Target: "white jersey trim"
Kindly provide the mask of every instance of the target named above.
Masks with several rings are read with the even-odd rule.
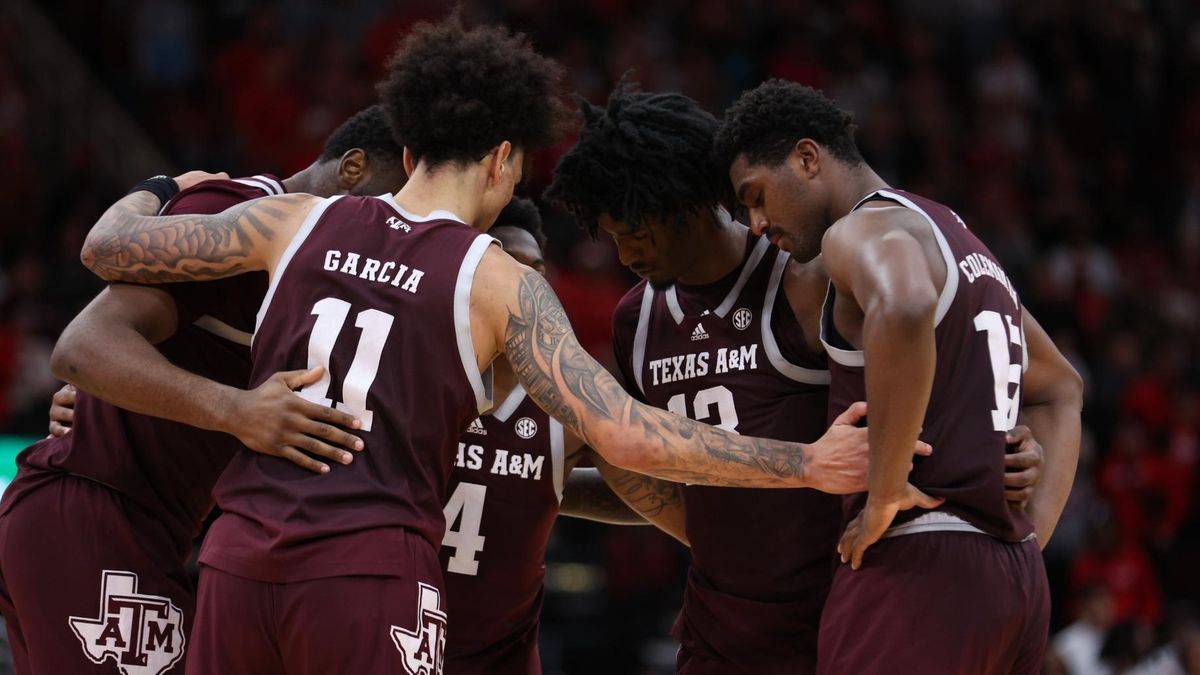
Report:
[[[490,414],[493,418],[501,422],[506,422],[525,399],[527,394],[522,385],[517,384],[502,403],[493,410]]]
[[[194,321],[193,325],[212,334],[238,344],[250,347],[253,341],[253,334],[235,328],[210,315],[204,315]]]
[[[875,194],[891,199],[915,211],[923,216],[930,226],[941,251],[946,267],[946,280],[938,300],[934,326],[937,327],[948,311],[955,297],[958,286],[958,269],[954,256],[944,235],[932,217],[911,200],[897,193],[887,190],[879,190]]]
[[[273,274],[270,279],[268,289],[256,317],[255,336],[261,326],[279,283],[294,255],[307,238],[328,207],[342,196],[338,195],[322,200],[311,209],[306,219],[292,239],[280,259]]]
[[[454,213],[447,210],[436,209],[424,216],[414,214],[406,210],[397,203],[392,193],[386,193],[377,197],[389,205],[398,213],[407,220],[411,222],[424,222],[441,219],[446,220],[453,220],[465,224],[465,221]]]
[[[643,384],[643,369],[645,358],[650,316],[652,311],[654,291],[647,282],[642,299],[637,327],[635,333],[632,357],[632,366],[636,386],[645,395],[645,390]]]
[[[776,256],[765,297],[760,320],[764,349],[772,366],[779,372],[792,380],[807,384],[828,386],[830,382],[830,371],[823,369],[811,369],[800,367],[788,361],[781,352],[772,330],[771,323],[775,303],[781,287],[782,276],[790,259],[788,252],[779,251]]]
[[[265,175],[256,175],[252,178],[263,182],[273,191],[276,196],[281,195],[286,193],[286,190],[280,181]]]
[[[552,475],[555,493],[560,505],[563,497],[565,473],[565,449],[564,432],[562,424],[552,417],[548,417],[549,423],[552,470]]]
[[[882,538],[888,538],[926,532],[934,532],[943,531],[975,533],[992,536],[958,516],[942,511],[930,511],[908,522],[891,527],[883,534]],[[1032,533],[1022,540],[1022,542],[1036,539],[1036,533]]]
[[[920,214],[930,226],[940,250],[947,270],[945,283],[939,296],[936,310],[934,328],[938,327],[948,311],[956,295],[959,281],[958,270],[953,254],[944,235],[931,216],[908,198],[889,190],[878,190],[863,197],[852,210],[856,210],[865,203],[875,197],[884,197]],[[831,346],[825,338],[828,334],[827,317],[832,317],[831,294],[827,292],[821,319],[821,340],[829,357],[839,364],[849,367],[864,367],[865,359],[862,350],[844,350]]]
[[[276,196],[283,193],[277,184],[263,176],[253,176],[255,177],[233,179],[234,182],[261,190],[268,196]]]
[[[822,307],[820,325],[820,340],[829,358],[840,365],[848,367],[865,367],[865,354],[860,350],[846,350],[832,346],[827,339],[829,328],[828,319],[832,317],[832,307],[834,286],[830,281]]]
[[[463,260],[456,282],[453,299],[453,313],[457,344],[461,362],[476,399],[478,413],[483,414],[492,407],[491,394],[491,369],[487,373],[489,382],[485,385],[484,374],[480,371],[474,350],[470,319],[470,302],[474,276],[479,264],[487,250],[496,240],[482,232],[474,239]]]
[[[765,255],[769,247],[769,242],[766,237],[760,237],[743,266],[738,279],[717,308],[712,312],[723,319],[736,303],[745,285]],[[666,303],[676,324],[681,324],[685,318],[685,314],[679,303],[676,286],[673,285],[665,291]]]

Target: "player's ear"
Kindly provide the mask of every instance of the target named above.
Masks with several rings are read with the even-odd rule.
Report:
[[[355,187],[365,180],[368,169],[368,159],[365,152],[359,148],[352,148],[343,154],[339,162],[337,175],[338,187],[340,191],[352,193]]]
[[[491,151],[485,159],[487,164],[489,184],[499,184],[503,179],[507,172],[515,171],[516,169],[508,160],[512,154],[513,148],[512,144],[507,140],[502,142]]]
[[[813,139],[803,138],[797,141],[789,157],[789,161],[799,174],[809,179],[814,178],[819,171],[821,156],[821,149]]]
[[[405,172],[408,177],[411,177],[414,172],[417,161],[415,157],[409,148],[406,145],[403,150],[403,167]]]

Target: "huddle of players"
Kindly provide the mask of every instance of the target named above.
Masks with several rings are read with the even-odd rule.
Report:
[[[191,672],[439,672],[447,618],[438,577],[446,572],[450,624],[446,672],[537,672],[536,632],[545,541],[564,489],[564,468],[587,437],[609,482],[632,508],[692,544],[693,562],[676,634],[681,642],[679,673],[816,672],[819,632],[822,672],[890,672],[898,662],[924,672],[1034,672],[1049,612],[1035,543],[1018,543],[1035,529],[1045,544],[1070,486],[1078,440],[1077,378],[993,270],[977,260],[991,257],[946,207],[886,187],[856,155],[849,119],[811,89],[773,81],[743,96],[722,127],[685,96],[616,90],[604,111],[582,103],[586,123],[579,142],[562,160],[547,196],[616,240],[623,263],[645,278],[616,311],[613,335],[627,385],[645,402],[734,432],[798,442],[818,441],[831,409],[845,428],[866,414],[858,400],[872,400],[868,510],[844,527],[841,500],[810,489],[752,490],[728,485],[811,485],[848,493],[865,486],[801,481],[787,458],[795,448],[704,434],[624,400],[578,352],[547,287],[518,272],[520,291],[499,299],[502,339],[480,337],[474,304],[514,281],[482,235],[512,191],[521,151],[547,141],[556,122],[557,69],[502,32],[445,25],[418,29],[397,55],[383,105],[408,149],[403,161],[414,178],[396,197],[260,201],[222,218],[145,219],[161,206],[158,197],[135,191],[101,219],[84,255],[105,278],[140,282],[225,277],[226,281],[109,288],[75,323],[108,324],[110,334],[68,329],[55,372],[80,386],[72,433],[31,447],[0,512],[0,594],[23,672],[84,672],[80,659],[126,658],[129,646],[101,632],[92,643],[111,648],[62,653],[63,637],[89,638],[75,618],[93,615],[101,570],[136,570],[134,593],[174,600],[189,619],[191,597],[178,572],[214,489],[224,512],[200,557],[205,566],[188,664]],[[508,106],[526,105],[525,127],[463,133],[461,98],[405,96],[406,74],[436,79],[439,59],[493,60],[538,82],[534,91],[505,92]],[[1050,451],[1045,479],[1025,509],[1005,503],[1006,483],[1025,488],[1028,475],[1004,475],[1006,437],[1018,408]],[[56,578],[80,561],[76,542],[31,561],[25,538],[58,518],[84,533],[114,526],[135,546],[101,542],[71,588]],[[201,183],[174,196],[163,213],[210,213],[283,189],[268,177]],[[319,194],[386,192],[363,177],[383,174],[376,152],[332,149]],[[362,444],[333,425],[358,430],[373,449],[321,477],[239,448],[226,437],[135,414],[151,413],[238,436],[247,447],[321,469],[296,448],[344,462]],[[405,366],[361,367],[368,338],[396,341],[395,321],[426,325],[403,334],[395,349],[417,352]],[[330,344],[352,307],[390,307],[352,289],[366,280],[384,286],[398,312],[364,309],[355,316],[363,344]],[[497,408],[462,431],[489,403],[482,369],[502,350],[516,367],[495,374]],[[731,179],[750,215],[751,232],[718,207]],[[856,253],[817,258],[819,240],[849,229]],[[862,380],[863,353],[892,370],[925,369]],[[413,366],[428,376],[388,388],[385,379]],[[872,515],[916,506],[895,529]],[[655,440],[622,453],[622,436],[640,431]],[[478,193],[473,201],[444,188],[447,175]],[[965,601],[982,608],[975,623],[953,611]],[[341,377],[341,404],[329,409],[331,379]],[[424,287],[437,303],[403,306]],[[624,516],[592,499],[591,515]],[[441,564],[418,550],[441,541]],[[891,306],[914,296],[925,313]],[[835,547],[859,569],[832,565]],[[180,660],[185,630],[174,652],[157,673]],[[920,408],[897,411],[892,398]]]

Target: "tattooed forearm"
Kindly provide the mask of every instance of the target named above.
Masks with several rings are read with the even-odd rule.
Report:
[[[648,518],[657,517],[665,511],[681,508],[683,504],[680,484],[632,472],[623,472],[614,477],[611,484],[613,489],[618,492],[623,501]]]
[[[123,198],[107,210],[88,235],[81,258],[86,266],[105,280],[148,283],[212,279],[231,276],[255,269],[263,269],[262,262],[254,257],[255,247],[272,239],[278,229],[312,198],[305,195],[288,195],[259,199],[236,205],[219,214],[154,217],[159,205],[157,197],[147,192],[135,192]]]
[[[515,306],[510,305],[504,352],[531,398],[614,464],[673,481],[726,486],[795,487],[805,485],[805,459],[800,445],[731,434],[636,402],[617,383],[579,344],[559,303],[546,281],[534,271],[527,271],[518,284]]]
[[[560,508],[561,513],[574,517],[615,524],[646,524],[646,520],[615,494],[597,469],[575,467],[567,476]]]

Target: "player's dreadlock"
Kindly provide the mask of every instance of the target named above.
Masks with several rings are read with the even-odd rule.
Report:
[[[726,111],[724,121],[717,134],[714,152],[721,167],[726,170],[740,154],[745,154],[749,161],[756,164],[777,165],[785,159],[800,139],[809,138],[827,149],[834,157],[853,165],[863,161],[854,139],[855,125],[851,114],[839,108],[818,90],[786,80],[772,79],[745,93]]]
[[[727,178],[714,162],[710,151],[719,122],[690,98],[678,93],[645,93],[627,82],[628,74],[611,94],[604,109],[577,98],[585,123],[577,145],[561,158],[545,197],[572,213],[593,237],[598,233],[597,216],[606,213],[636,229],[647,218],[662,218],[678,226],[686,213],[713,209],[727,192]]]
[[[493,228],[504,227],[513,227],[526,231],[532,235],[539,249],[544,249],[547,239],[542,229],[542,222],[539,210],[535,203],[531,199],[520,197],[514,197],[510,202],[501,212],[494,223]]]
[[[319,161],[324,162],[341,158],[348,151],[355,148],[363,150],[369,158],[392,162],[402,161],[403,146],[397,141],[387,120],[381,105],[375,104],[357,113],[334,131],[328,138]]]

